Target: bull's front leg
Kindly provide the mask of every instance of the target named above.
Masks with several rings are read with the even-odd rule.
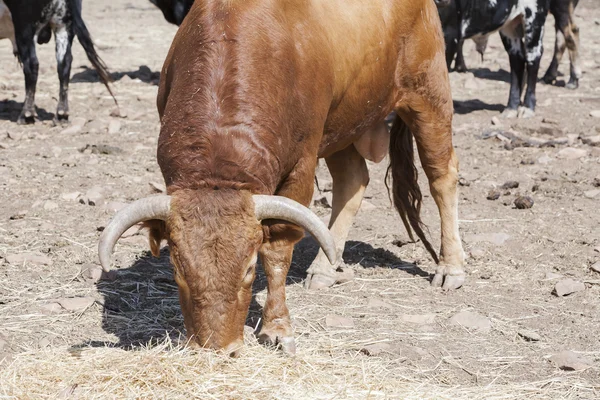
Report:
[[[506,109],[502,112],[502,116],[508,118],[513,118],[518,116],[518,107],[519,107],[525,71],[525,60],[522,39],[518,33],[517,28],[513,22],[499,32],[504,46],[509,56],[511,75],[509,97]]]
[[[39,65],[35,47],[33,26],[15,30],[17,34],[16,39],[18,47],[19,58],[22,64],[25,80],[25,86],[26,90],[23,108],[17,120],[17,124],[33,124],[37,116],[35,109],[35,97]]]

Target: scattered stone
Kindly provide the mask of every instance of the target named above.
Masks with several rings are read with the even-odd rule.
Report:
[[[592,271],[600,273],[600,261],[597,262],[591,265],[591,267],[590,267]]]
[[[44,201],[43,209],[48,211],[58,209],[59,207],[59,205],[55,202],[49,200],[45,202]]]
[[[593,179],[595,180],[591,184],[595,187],[600,187],[600,176]]]
[[[109,115],[112,117],[121,118],[125,118],[127,117],[127,113],[123,110],[122,110],[117,106],[116,106],[111,110]]]
[[[600,195],[600,190],[592,190],[584,192],[584,196],[587,198],[592,199]]]
[[[117,270],[112,270],[106,273],[99,265],[91,264],[86,264],[82,267],[81,274],[84,279],[93,282],[91,283],[96,283],[100,281],[100,280],[111,281],[115,280],[117,276]]]
[[[106,125],[103,121],[99,120],[91,120],[85,127],[85,132],[89,133],[90,134],[95,134],[104,133],[106,130]]]
[[[121,122],[117,120],[112,120],[109,122],[108,129],[108,133],[111,134],[116,134],[120,132],[121,128]]]
[[[326,316],[326,323],[327,327],[342,328],[352,328],[354,327],[354,323],[352,319],[347,317],[345,317],[338,315],[331,314]]]
[[[563,297],[571,294],[585,290],[585,284],[581,282],[568,278],[558,282],[555,286],[553,293],[554,294],[559,297]]]
[[[535,192],[539,191],[540,187],[540,185],[538,184],[534,184],[532,187],[531,191],[534,192]]]
[[[9,255],[5,258],[7,262],[13,265],[21,265],[25,263],[28,263],[36,265],[52,265],[52,260],[47,256],[41,253],[35,252],[28,252],[24,253]]]
[[[550,280],[559,279],[563,277],[563,275],[552,272],[547,272],[545,276],[545,280]]]
[[[521,160],[520,164],[523,165],[534,165],[535,163],[535,159],[531,158],[525,158]]]
[[[490,331],[492,327],[491,321],[487,318],[475,312],[469,311],[462,311],[455,315],[450,319],[450,323],[455,325],[459,325],[469,329],[474,329],[486,333]]]
[[[495,126],[500,126],[501,124],[500,120],[497,116],[493,116],[491,120],[491,124]]]
[[[163,183],[155,182],[149,182],[149,184],[153,193],[166,193],[166,187]]]
[[[488,194],[486,198],[489,200],[496,200],[500,198],[501,194],[501,193],[499,190],[493,189],[489,191]]]
[[[23,210],[19,211],[9,217],[10,220],[19,220],[25,218],[28,212],[27,210]]]
[[[100,205],[104,203],[105,199],[103,194],[104,190],[102,187],[96,186],[88,190],[85,195],[79,196],[79,203],[86,204],[92,206]]]
[[[570,147],[568,147],[561,150],[557,153],[557,157],[562,159],[569,160],[574,160],[579,159],[586,156],[588,154],[587,150]]]
[[[550,357],[550,359],[556,366],[562,370],[569,371],[580,371],[584,370],[593,366],[592,361],[583,356],[568,350],[565,350]]]
[[[499,233],[489,233],[475,234],[467,235],[465,239],[466,242],[470,243],[485,242],[489,242],[499,246],[504,245],[507,240],[510,239],[510,235],[501,232]]]
[[[65,193],[61,194],[61,199],[68,201],[76,201],[81,194],[80,192],[72,192],[68,193]]]
[[[459,178],[458,183],[461,186],[467,187],[470,186],[470,182],[465,179],[466,178]]]
[[[553,161],[553,158],[550,157],[546,155],[544,155],[538,159],[538,163],[541,164],[547,164]]]
[[[86,146],[78,150],[85,154],[98,154],[107,155],[120,154],[124,152],[121,148],[114,146],[102,144],[94,145],[87,144]]]
[[[362,353],[368,356],[376,356],[383,353],[392,353],[395,347],[392,343],[386,342],[379,342],[381,343],[376,343],[364,346],[360,351]]]
[[[519,182],[515,181],[506,181],[501,187],[501,189],[514,189],[519,187]]]
[[[435,318],[435,314],[413,315],[405,314],[401,314],[400,319],[404,322],[414,324],[422,325],[427,324],[431,324],[434,322]]]
[[[592,136],[582,137],[582,142],[587,145],[594,146],[600,146],[600,135],[595,135],[597,136]]]
[[[590,116],[596,118],[600,118],[600,110],[594,110],[590,111]]]
[[[326,195],[321,195],[323,196],[319,196],[313,201],[313,205],[317,207],[330,208],[331,208],[331,204],[329,200]]]
[[[560,124],[559,121],[550,118],[546,118],[546,117],[542,119],[542,122],[545,123],[549,124],[558,125]]]
[[[77,297],[73,298],[65,298],[56,300],[57,303],[67,311],[79,312],[83,312],[92,305],[96,300],[92,297]]]
[[[486,254],[485,250],[481,248],[473,248],[472,250],[471,248],[470,254],[471,258],[478,259],[479,259],[483,258]]]
[[[44,304],[40,306],[41,309],[44,314],[57,314],[62,312],[63,308],[56,302],[52,302],[50,303]]]
[[[74,135],[79,134],[82,130],[83,126],[76,125],[72,125],[68,127],[61,131],[61,134],[68,135]]]
[[[22,139],[25,137],[25,133],[23,132],[14,132],[16,131],[10,132],[11,131],[7,132],[7,137],[10,139],[17,141]]]
[[[391,304],[379,299],[375,298],[369,298],[367,303],[367,307],[369,308],[376,309],[394,309],[397,307],[395,307]]]
[[[71,120],[71,126],[75,126],[84,127],[87,122],[87,119],[82,117],[76,117]]]
[[[527,341],[539,341],[543,338],[537,333],[533,331],[522,329],[518,331],[518,335],[525,339]]]
[[[48,347],[50,344],[51,343],[49,338],[47,337],[43,337],[38,343],[39,347],[42,348]]]
[[[534,201],[531,197],[527,196],[519,196],[514,200],[514,204],[517,209],[528,209],[532,208],[534,204]]]

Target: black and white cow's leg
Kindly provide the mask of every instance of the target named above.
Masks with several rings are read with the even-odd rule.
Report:
[[[525,69],[525,62],[522,39],[513,23],[499,31],[504,46],[509,56],[511,75],[510,87],[508,103],[502,115],[507,118],[512,118],[517,117],[524,77]]]
[[[539,1],[534,8],[525,7],[524,30],[525,54],[527,73],[527,86],[524,99],[523,106],[519,111],[519,117],[528,118],[535,115],[536,97],[536,88],[540,63],[543,53],[543,44],[544,26],[548,10],[543,1]]]
[[[551,63],[544,76],[543,81],[548,84],[554,83],[558,75],[558,67],[566,49],[566,43],[563,31],[557,28],[556,33],[555,45],[553,57]]]
[[[455,67],[455,71],[458,72],[462,73],[467,72],[467,68],[464,57],[463,51],[464,39],[461,39],[458,41],[456,55]]]
[[[54,29],[56,48],[57,70],[60,83],[59,99],[57,109],[56,120],[60,121],[64,121],[68,120],[69,113],[68,96],[68,91],[72,59],[72,55],[71,48],[74,35],[71,28],[70,29],[65,26],[60,26]]]
[[[35,108],[35,95],[38,76],[39,63],[37,58],[34,39],[34,28],[32,26],[19,29],[15,29],[19,58],[22,63],[25,81],[25,98],[23,108],[17,120],[17,124],[31,124],[35,122],[36,115]]]

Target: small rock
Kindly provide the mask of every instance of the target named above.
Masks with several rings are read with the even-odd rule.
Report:
[[[112,270],[106,273],[100,266],[93,264],[89,263],[84,265],[81,270],[81,274],[84,279],[93,282],[91,283],[96,283],[101,280],[108,281],[114,281],[117,276],[117,270]]]
[[[519,187],[519,182],[515,181],[506,181],[501,187],[501,189],[514,189]]]
[[[554,294],[559,297],[563,297],[571,294],[585,290],[585,284],[581,282],[570,279],[565,279],[558,282],[555,286],[553,293]]]
[[[400,318],[403,322],[422,325],[427,324],[431,324],[434,322],[435,318],[435,314],[413,315],[405,314],[401,314]]]
[[[23,132],[18,132],[12,131],[14,132],[8,132],[7,135],[8,138],[17,141],[22,139],[25,137],[25,133]]]
[[[110,116],[113,117],[121,118],[125,118],[127,117],[127,113],[123,110],[122,110],[117,106],[115,106],[110,112]]]
[[[85,154],[98,154],[107,155],[120,154],[124,152],[121,148],[114,146],[102,144],[94,145],[87,144],[86,146],[78,150]]]
[[[106,125],[103,121],[99,120],[91,120],[85,127],[85,132],[92,134],[104,133],[106,130]]]
[[[591,265],[591,267],[590,267],[592,271],[600,273],[600,261],[597,262]]]
[[[367,303],[367,307],[369,308],[376,309],[394,309],[397,307],[395,307],[391,304],[376,298],[369,298]]]
[[[552,272],[547,272],[545,275],[545,280],[550,280],[559,279],[563,277],[563,275]]]
[[[579,135],[577,134],[567,134],[567,144],[570,145],[574,145],[577,141],[579,139]]]
[[[517,209],[528,209],[532,208],[534,204],[534,201],[531,197],[527,196],[519,196],[514,200],[514,204]]]
[[[538,163],[541,164],[547,164],[553,161],[554,160],[550,157],[546,155],[544,155],[538,159]]]
[[[40,306],[41,309],[44,314],[57,314],[62,312],[63,308],[56,302],[52,302],[50,303],[44,304]]]
[[[590,116],[596,118],[600,118],[600,110],[594,110],[590,111]]]
[[[583,356],[568,350],[565,350],[561,352],[550,357],[550,360],[555,364],[562,370],[569,371],[580,371],[584,370],[593,366],[593,362]]]
[[[28,263],[36,265],[52,265],[52,260],[47,256],[43,254],[35,252],[27,252],[29,253],[24,253],[9,255],[5,258],[7,262],[13,265],[21,265],[25,263]]]
[[[500,126],[501,124],[500,120],[497,116],[493,116],[491,120],[491,124],[495,126]]]
[[[329,200],[326,195],[325,195],[317,197],[313,202],[313,205],[317,207],[330,208],[331,208],[331,204]]]
[[[84,311],[92,305],[96,300],[92,297],[77,297],[73,298],[65,298],[56,300],[57,303],[67,311],[80,312]]]
[[[57,203],[52,201],[46,201],[43,206],[44,210],[48,210],[47,211],[58,209],[59,207]]]
[[[485,250],[480,248],[472,248],[470,252],[470,256],[475,259],[479,259],[483,258],[486,254]]]
[[[588,154],[587,150],[570,147],[568,147],[561,150],[557,153],[557,157],[562,159],[569,160],[574,160],[579,159],[586,156]]]
[[[157,182],[149,182],[149,184],[153,193],[166,193],[166,188],[165,184]]]
[[[72,125],[61,131],[61,134],[66,135],[74,135],[79,134],[82,130],[83,127],[81,126],[76,125]]]
[[[532,187],[531,191],[533,192],[537,192],[540,188],[540,185],[538,184],[534,184]]]
[[[459,178],[458,183],[461,186],[467,187],[470,186],[470,182],[465,179],[466,178]]]
[[[352,328],[354,327],[354,323],[352,319],[352,318],[345,317],[331,314],[326,316],[326,323],[327,327],[344,328]]]
[[[87,122],[87,119],[82,117],[76,117],[71,120],[71,126],[75,126],[84,127]]]
[[[76,201],[81,194],[80,192],[72,192],[68,193],[65,193],[61,194],[61,199],[68,201]]]
[[[560,124],[559,121],[550,118],[546,118],[546,117],[542,119],[542,122],[545,123],[549,124],[558,125]]]
[[[367,345],[361,348],[360,352],[368,356],[376,356],[382,353],[393,353],[394,345],[388,342],[382,342],[378,343]]]
[[[116,134],[120,132],[121,128],[121,122],[117,120],[112,120],[109,122],[108,129],[108,133],[111,134]]]
[[[469,311],[464,311],[455,315],[450,319],[450,323],[468,328],[469,329],[474,329],[486,333],[490,331],[492,327],[491,321],[487,318],[475,312]]]
[[[541,340],[541,336],[537,333],[529,330],[525,330],[523,329],[518,331],[518,335],[525,339],[527,341],[539,341]]]
[[[584,192],[584,196],[587,198],[592,199],[600,195],[600,190],[592,190]]]
[[[600,135],[595,135],[597,136],[592,136],[582,137],[582,142],[587,145],[594,146],[600,146]]]
[[[38,345],[40,348],[44,348],[49,346],[50,344],[51,343],[49,338],[48,337],[44,337],[38,343]]]
[[[103,194],[104,190],[102,187],[96,186],[88,190],[85,195],[79,196],[79,203],[86,204],[91,206],[95,206],[103,204],[105,199]]]
[[[501,192],[495,189],[491,189],[486,198],[489,200],[496,200],[500,198],[501,194]]]
[[[593,179],[595,180],[591,184],[595,187],[600,187],[600,176]]]
[[[466,243],[489,242],[499,246],[504,245],[507,240],[510,239],[510,235],[501,232],[499,233],[489,233],[475,234],[467,235],[465,239]]]
[[[25,218],[28,212],[27,210],[21,210],[17,212],[9,217],[10,220],[19,220]]]

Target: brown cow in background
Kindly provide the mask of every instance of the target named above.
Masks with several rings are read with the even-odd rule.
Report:
[[[303,227],[311,231],[323,248],[308,271],[307,287],[315,288],[332,285],[352,220],[360,206],[369,177],[365,158],[379,163],[389,151],[394,202],[409,232],[412,227],[438,264],[432,285],[455,290],[464,283],[464,255],[458,230],[457,205],[458,162],[453,149],[451,134],[453,107],[444,53],[444,41],[435,4],[429,0],[197,0],[177,32],[163,68],[157,102],[161,125],[157,156],[167,187],[168,195],[139,200],[118,213],[104,232],[99,245],[100,262],[107,270],[113,245],[130,225],[149,220],[151,249],[156,256],[163,238],[168,241],[188,337],[199,346],[222,349],[234,356],[243,343],[243,328],[251,297],[257,255],[261,258],[269,284],[259,339],[293,353],[296,349],[285,297],[285,283],[295,243],[303,237]],[[421,196],[413,154],[413,134],[441,219],[441,253],[439,259],[423,232],[420,218]],[[306,206],[311,201],[317,158],[325,158],[333,179],[333,209],[329,231]],[[390,134],[385,127],[384,118],[393,111],[397,113]]]

